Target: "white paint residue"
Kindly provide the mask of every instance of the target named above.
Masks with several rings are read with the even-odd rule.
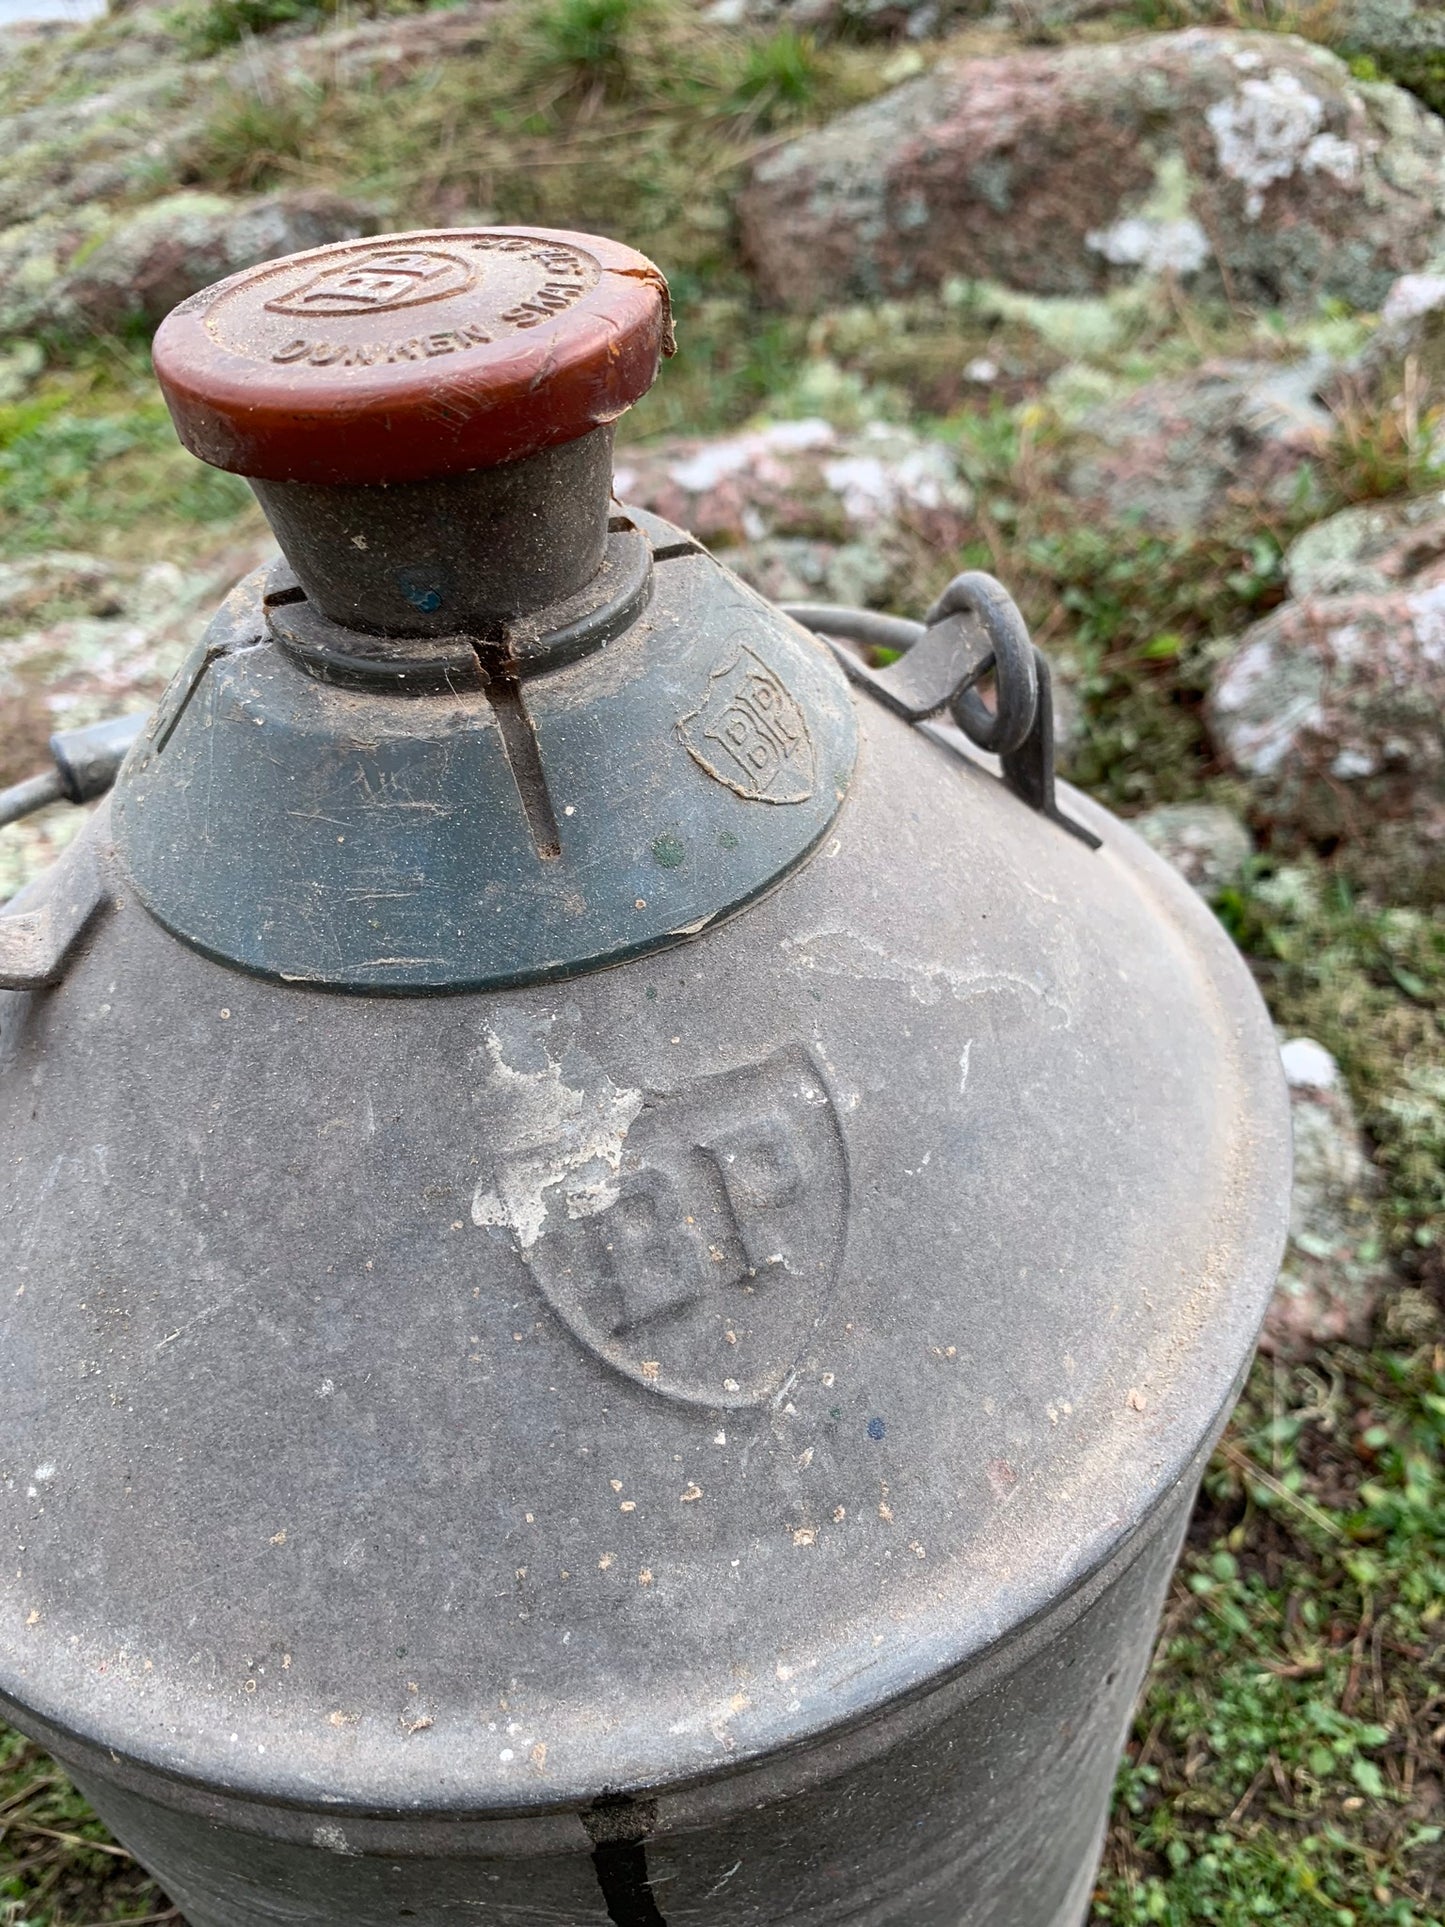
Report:
[[[339,1826],[332,1824],[320,1824],[313,1828],[312,1839],[315,1847],[341,1855],[355,1856],[359,1850],[350,1844],[343,1829]]]
[[[966,1093],[970,1070],[971,1055],[974,1040],[969,1038],[960,1057],[960,1080],[959,1091],[960,1097]]]
[[[824,974],[904,984],[914,1002],[927,1006],[937,1005],[947,993],[958,1001],[1006,992],[1022,992],[1060,1014],[1065,1028],[1071,1021],[1071,1010],[1054,991],[1020,971],[1004,970],[981,964],[959,967],[915,959],[886,950],[882,945],[855,932],[829,926],[782,942],[795,967]]]
[[[600,1071],[590,1088],[575,1088],[563,1081],[561,1065],[548,1055],[545,1068],[535,1072],[517,1071],[504,1061],[499,1038],[488,1030],[485,1041],[495,1077],[508,1087],[513,1102],[506,1141],[498,1146],[499,1161],[491,1184],[478,1185],[470,1213],[475,1224],[508,1228],[524,1251],[544,1233],[549,1205],[561,1202],[569,1219],[592,1215],[616,1203],[622,1152],[628,1130],[642,1108],[642,1091],[619,1088]]]
[[[1246,188],[1246,217],[1257,221],[1263,210],[1265,189],[1299,170],[1322,125],[1324,110],[1322,100],[1306,90],[1296,75],[1277,69],[1266,77],[1245,79],[1234,97],[1214,103],[1206,112],[1221,170]]]

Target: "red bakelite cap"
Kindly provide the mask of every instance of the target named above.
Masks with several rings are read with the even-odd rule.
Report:
[[[517,460],[613,421],[647,390],[672,346],[666,281],[651,261],[628,247],[596,236],[544,229],[450,229],[363,239],[302,252],[238,274],[181,303],[163,322],[153,342],[155,369],[181,441],[204,462],[259,479],[327,484],[376,484],[427,480]]]

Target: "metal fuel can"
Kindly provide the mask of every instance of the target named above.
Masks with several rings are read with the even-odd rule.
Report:
[[[961,575],[920,622],[768,605],[684,530],[612,498],[612,429],[673,346],[664,278],[630,248],[570,231],[464,228],[347,242],[251,269],[181,304],[156,338],[156,370],[184,442],[252,482],[285,553],[230,594],[126,754],[113,790],[56,865],[0,914],[0,1708],[54,1753],[195,1927],[534,1927],[1083,1927],[1116,1764],[1201,1470],[1246,1370],[1286,1233],[1289,1123],[1274,1038],[1247,970],[1203,904],[1121,821],[1055,782],[1048,670],[998,582]]]

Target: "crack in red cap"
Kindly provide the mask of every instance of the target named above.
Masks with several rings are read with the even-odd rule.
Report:
[[[422,481],[521,459],[615,420],[648,389],[672,343],[667,285],[660,271],[640,253],[603,237],[549,229],[455,229],[368,238],[302,252],[235,275],[181,303],[162,323],[153,345],[155,369],[180,439],[192,453],[214,466],[264,480],[356,485]]]

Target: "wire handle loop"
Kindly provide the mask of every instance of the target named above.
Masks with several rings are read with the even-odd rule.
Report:
[[[967,571],[953,578],[927,612],[924,625],[930,629],[954,617],[972,617],[979,623],[992,647],[991,663],[996,685],[996,708],[989,709],[972,683],[957,690],[948,704],[955,723],[980,750],[1003,756],[1020,749],[1033,730],[1038,709],[1039,691],[1035,652],[1024,618],[1006,588],[992,576],[982,571]]]

